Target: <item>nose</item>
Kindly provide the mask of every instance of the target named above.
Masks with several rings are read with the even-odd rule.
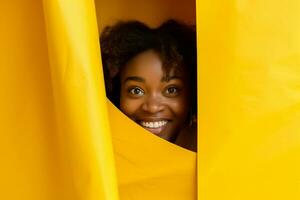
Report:
[[[164,107],[164,106],[162,102],[161,98],[155,95],[151,95],[146,98],[144,104],[143,102],[142,108],[143,110],[149,113],[156,113],[162,111],[163,111]]]

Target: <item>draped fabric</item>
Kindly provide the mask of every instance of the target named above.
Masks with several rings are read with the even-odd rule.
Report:
[[[296,0],[283,1],[277,0],[237,0],[221,1],[217,0],[205,1],[198,0],[197,5],[198,45],[198,72],[199,139],[198,144],[200,148],[198,152],[198,198],[207,200],[224,199],[237,200],[270,199],[274,200],[285,199],[300,199],[300,126],[299,122],[300,110],[300,2]]]
[[[15,200],[72,200],[139,200],[156,199],[189,200],[200,199],[204,200],[275,199],[300,199],[300,126],[298,122],[300,117],[300,4],[298,0],[281,1],[277,0],[248,1],[244,0],[227,1],[215,0],[196,0],[198,67],[198,155],[161,139],[149,133],[130,120],[106,99],[99,45],[99,31],[110,19],[104,0],[26,0],[1,1],[0,12],[0,169],[0,199]],[[184,15],[192,16],[180,0],[178,6],[170,5],[168,13],[167,1],[148,0],[144,9],[149,8],[149,12],[132,9],[139,14],[137,19],[149,20],[153,17],[142,17],[153,13],[158,4],[162,4],[161,12],[167,12],[149,23],[154,24],[168,16],[185,20]],[[130,13],[129,20],[133,15],[127,3],[122,11],[122,1],[111,0],[110,6],[118,5],[114,13],[126,18],[126,11]]]

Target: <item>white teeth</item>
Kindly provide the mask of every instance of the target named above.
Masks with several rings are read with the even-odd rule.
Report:
[[[165,121],[148,122],[142,121],[141,120],[140,124],[145,127],[148,128],[159,128],[167,124],[167,121],[163,120]]]
[[[154,124],[153,123],[149,123],[150,128],[153,128]]]

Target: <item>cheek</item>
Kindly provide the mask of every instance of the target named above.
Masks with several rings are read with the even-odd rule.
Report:
[[[120,110],[125,114],[130,117],[130,116],[134,115],[139,108],[140,103],[139,101],[135,99],[131,99],[126,97],[122,97],[121,95],[120,104]]]
[[[183,118],[185,119],[187,117],[189,110],[189,102],[187,98],[183,97],[179,98],[169,103],[169,105],[173,112],[177,117],[182,119]]]

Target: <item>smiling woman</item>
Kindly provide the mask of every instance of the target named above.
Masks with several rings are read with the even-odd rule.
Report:
[[[111,27],[106,27],[102,33],[100,40],[106,85],[107,94],[109,99],[126,115],[141,126],[152,133],[166,140],[188,149],[196,151],[197,146],[195,117],[196,113],[196,50],[195,32],[193,28],[173,20],[169,20],[157,28],[153,29],[138,21],[121,22]]]

